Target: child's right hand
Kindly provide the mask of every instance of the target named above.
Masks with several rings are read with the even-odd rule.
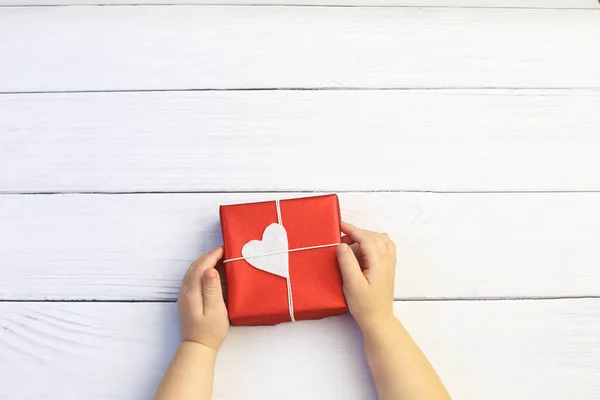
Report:
[[[229,325],[226,306],[224,302],[219,274],[214,268],[223,255],[223,248],[219,247],[197,259],[189,268],[184,278],[178,297],[178,306],[180,322],[180,329],[182,342],[194,342],[218,351],[227,334]]]
[[[378,326],[394,318],[393,309],[394,283],[396,260],[396,250],[394,242],[387,235],[360,229],[348,223],[341,223],[341,229],[346,235],[337,249],[337,255],[344,283],[344,293],[351,313],[363,331],[367,328]]]
[[[393,293],[396,258],[395,245],[387,235],[360,229],[342,222],[341,229],[346,234],[338,248],[338,259],[344,282],[344,291],[350,311],[359,325],[363,333],[366,358],[372,374],[379,399],[432,400],[451,400],[450,396],[431,365],[401,323],[393,316]]]

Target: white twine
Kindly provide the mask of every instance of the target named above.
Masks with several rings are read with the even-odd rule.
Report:
[[[223,261],[223,263],[226,263],[234,261],[243,260],[250,258],[254,258],[268,256],[278,254],[287,253],[306,250],[323,248],[337,246],[341,243],[332,243],[330,244],[320,245],[291,249],[280,251],[272,252],[261,254],[245,257],[240,257],[228,259]],[[290,278],[288,271],[288,276],[286,279],[288,298],[288,306],[290,317],[292,322],[296,321],[294,314],[293,298]],[[278,220],[278,224],[283,226],[282,222],[280,206],[280,200],[275,200],[276,204],[277,216]]]
[[[223,261],[223,263],[234,261],[243,260],[273,255],[293,252],[305,250],[316,249],[320,248],[331,247],[339,245],[341,243],[333,243],[331,244],[320,245],[298,248],[292,249],[272,252],[255,255],[244,257],[233,258],[229,259]]]
[[[290,316],[292,322],[295,322],[295,315],[294,311],[293,300],[289,270],[289,259],[288,261],[288,271],[286,279],[287,288],[288,302],[288,308]],[[278,220],[278,224],[283,227],[280,206],[280,202],[277,198],[276,203],[276,207]]]

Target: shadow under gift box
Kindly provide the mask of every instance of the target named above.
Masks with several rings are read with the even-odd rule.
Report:
[[[293,314],[296,320],[318,319],[346,313],[347,307],[342,288],[342,280],[336,257],[336,245],[288,252],[290,285],[293,301]],[[244,259],[230,261],[225,264],[227,281],[228,311],[232,325],[242,326],[271,325],[291,321],[286,278],[263,271],[252,266]],[[280,200],[281,224],[287,232],[288,250],[339,243],[341,239],[340,230],[340,210],[337,194]],[[262,239],[264,231],[270,224],[278,223],[277,205],[275,201],[220,206],[220,215],[224,246],[224,259],[228,260],[242,257],[242,247],[250,241]]]

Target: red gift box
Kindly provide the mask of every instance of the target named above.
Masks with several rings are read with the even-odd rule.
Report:
[[[271,325],[294,320],[318,319],[346,313],[347,307],[342,288],[342,280],[336,257],[336,246],[340,241],[340,213],[337,195],[321,196],[243,204],[220,206],[220,214],[224,245],[224,256],[226,269],[229,317],[233,325]]]

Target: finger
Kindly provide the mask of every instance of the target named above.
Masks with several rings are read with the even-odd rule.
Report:
[[[387,239],[386,235],[376,232],[374,232],[358,228],[348,223],[342,222],[341,226],[343,232],[357,243],[358,243],[363,250],[363,254],[368,257],[374,252],[384,252],[386,247],[385,242]]]
[[[224,306],[224,301],[222,292],[221,283],[218,272],[213,268],[209,268],[204,272],[202,281],[203,303],[204,315],[207,315],[213,312],[220,312]]]
[[[396,255],[396,245],[394,241],[388,236],[386,242],[386,250],[394,256]]]
[[[218,247],[205,254],[196,261],[197,262],[205,267],[215,267],[218,262],[222,259],[223,255],[223,247]]]
[[[190,299],[195,303],[202,307],[202,277],[207,268],[205,267],[203,263],[196,263],[190,274],[186,286],[186,297]]]
[[[189,282],[189,278],[192,272],[196,266],[197,265],[196,262],[198,260],[195,260],[189,267],[186,272],[183,278],[182,282],[182,286],[188,283]]]
[[[191,277],[197,269],[198,265],[196,262],[193,262],[188,269],[183,279],[179,294],[181,296],[187,296],[188,292],[193,285],[190,285],[190,279]]]
[[[350,247],[354,254],[357,260],[363,260],[362,259],[363,257],[362,252],[358,243],[353,243],[355,244],[350,245]],[[362,271],[363,270],[367,267],[364,265],[360,264],[360,261],[359,262]]]
[[[349,245],[356,243],[350,236],[346,235],[341,237],[341,243],[345,243]]]
[[[352,240],[357,243],[361,243],[371,238],[375,234],[372,232],[358,228],[351,224],[342,221],[341,226],[341,231]]]
[[[225,303],[227,303],[227,296],[226,275],[226,271],[225,266],[222,262],[218,262],[215,268],[218,272],[221,283],[221,287]]]
[[[223,257],[223,247],[218,247],[207,253],[201,256],[192,263],[188,269],[183,279],[183,284],[188,283],[192,274],[194,270],[198,268],[202,268],[202,272],[207,268],[206,265],[215,266],[218,261]]]
[[[362,273],[360,265],[352,249],[347,244],[343,243],[337,246],[337,257],[344,283],[353,286],[365,280],[363,273]]]

